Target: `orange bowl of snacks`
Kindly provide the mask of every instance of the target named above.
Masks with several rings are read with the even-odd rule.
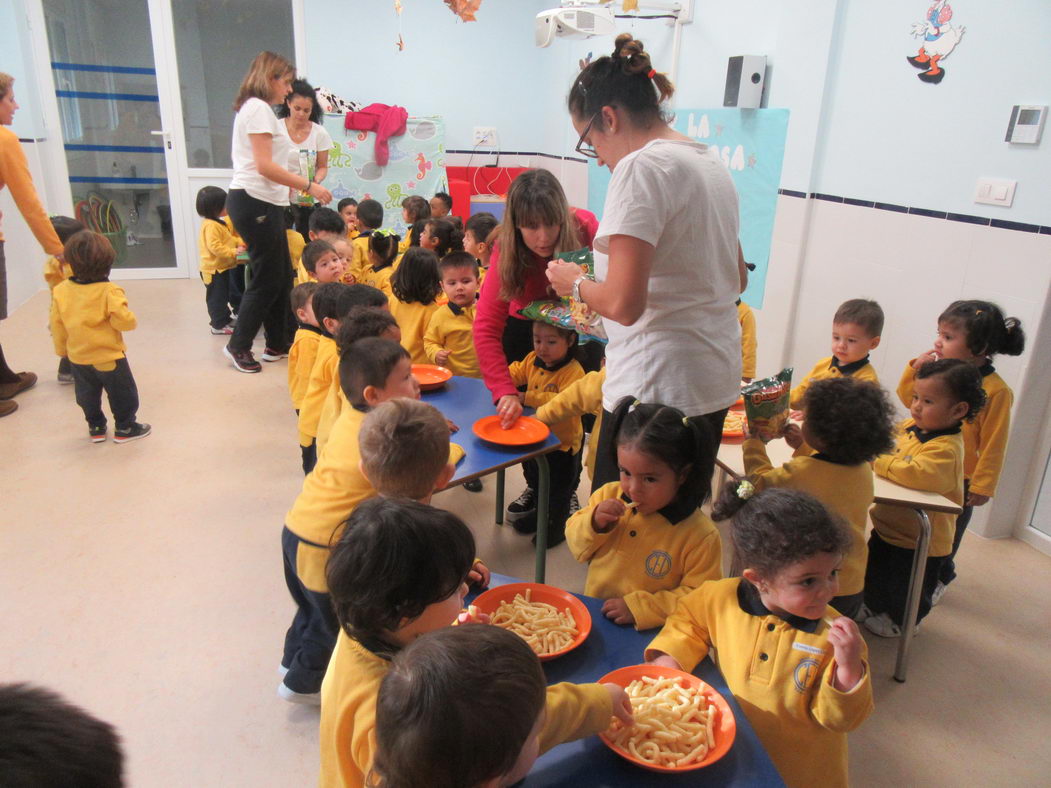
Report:
[[[685,732],[674,738],[652,736],[652,731],[614,721],[610,730],[600,735],[604,743],[620,756],[632,763],[654,772],[677,773],[699,769],[718,761],[732,746],[736,732],[736,723],[730,707],[721,695],[698,677],[673,668],[655,665],[636,665],[618,669],[599,679],[599,683],[612,683],[625,688],[631,701],[636,722],[642,722],[660,730],[676,729]]]
[[[722,436],[724,438],[744,438],[747,424],[747,420],[743,411],[735,410],[729,410],[724,421]]]
[[[519,635],[530,645],[541,661],[548,661],[564,655],[584,642],[590,634],[592,623],[588,610],[578,598],[562,589],[540,583],[512,583],[492,588],[478,596],[473,602],[478,611],[489,615],[491,624],[503,627]]]
[[[419,364],[413,364],[411,368],[413,375],[416,379],[421,389],[425,391],[439,388],[451,379],[453,373],[448,369],[439,365]]]

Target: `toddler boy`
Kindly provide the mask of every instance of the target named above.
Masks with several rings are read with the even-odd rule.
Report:
[[[302,264],[310,280],[321,284],[341,281],[344,273],[345,267],[332,243],[319,239],[312,241],[303,249]]]
[[[442,192],[437,192],[430,200],[431,217],[436,218],[442,218],[448,216],[453,206],[452,198],[449,194]]]
[[[479,285],[477,261],[470,253],[464,251],[448,253],[438,264],[442,288],[449,301],[432,314],[424,336],[424,351],[432,363],[448,367],[454,375],[480,378],[480,369],[474,346],[472,329],[476,308],[476,297]]]
[[[351,242],[359,233],[356,216],[358,201],[351,197],[347,197],[340,200],[337,205],[337,211],[344,221],[347,228],[346,239]]]
[[[313,311],[313,297],[319,286],[317,282],[308,282],[295,286],[290,295],[291,308],[297,319],[298,327],[288,358],[288,372],[289,390],[294,408],[298,416],[301,400],[305,394],[311,370],[323,335]]]
[[[349,271],[356,281],[362,281],[370,266],[369,257],[369,236],[382,225],[384,216],[383,207],[378,201],[371,199],[364,199],[357,205],[357,223],[361,233],[353,240]]]

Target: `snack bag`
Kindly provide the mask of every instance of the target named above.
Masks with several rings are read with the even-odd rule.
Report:
[[[583,302],[579,302],[570,297],[563,297],[562,301],[569,309],[577,331],[582,335],[588,335],[604,342],[608,339],[602,323],[602,318]],[[578,250],[556,254],[554,258],[573,263],[583,268],[585,277],[594,281],[594,265],[592,251],[586,247]]]
[[[604,344],[608,341],[603,332],[602,336],[594,335],[581,330],[570,311],[570,307],[559,301],[535,301],[518,311],[520,315],[526,319],[544,322],[563,329],[567,329],[579,333],[581,345],[588,341],[596,341]]]
[[[746,418],[750,429],[764,439],[771,439],[779,436],[788,420],[791,383],[793,368],[789,367],[784,369],[776,375],[751,382],[742,388]]]
[[[316,152],[311,150],[301,149],[299,152],[299,172],[307,177],[309,181],[313,181],[316,171]],[[313,206],[316,202],[314,197],[306,192],[295,189],[290,189],[290,198],[293,204],[304,206]]]

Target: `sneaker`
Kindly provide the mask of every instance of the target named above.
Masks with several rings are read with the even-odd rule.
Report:
[[[321,702],[320,692],[310,693],[301,693],[291,690],[283,681],[279,685],[277,691],[278,696],[290,703],[306,705],[320,706]]]
[[[866,605],[862,604],[853,619],[856,623],[860,624],[873,615]]]
[[[947,585],[939,581],[932,593],[931,602],[932,607],[939,603],[947,589]]]
[[[549,550],[561,544],[565,541],[565,525],[564,521],[560,524],[556,525],[555,523],[549,522],[547,529],[547,539],[546,548]],[[534,535],[531,541],[534,546],[536,545],[536,536]]]
[[[482,492],[483,488],[482,481],[479,479],[475,479],[464,483],[463,488],[469,492],[478,493]]]
[[[57,372],[57,380],[59,384],[66,385],[74,384],[75,380],[73,374],[70,372]]]
[[[269,362],[275,362],[287,357],[289,353],[287,349],[282,351],[273,349],[267,346],[261,356],[261,360]]]
[[[107,436],[107,428],[105,424],[100,426],[89,426],[89,435],[91,442],[96,443],[106,442]]]
[[[213,335],[226,335],[228,336],[234,333],[233,324],[229,324],[221,328],[210,327],[210,333]]]
[[[534,490],[527,487],[516,499],[507,506],[507,521],[512,522],[521,519],[527,515],[536,512],[536,496]]]
[[[569,514],[571,515],[576,512],[580,510],[580,505],[577,493],[578,492],[574,491],[571,496],[569,508]]]
[[[277,671],[280,677],[283,678],[289,672],[289,668],[284,666],[283,664],[279,664]]]
[[[868,631],[880,637],[887,638],[896,638],[901,637],[902,632],[900,626],[893,622],[885,612],[877,615],[870,615],[865,620],[863,624]]]
[[[130,427],[124,428],[115,428],[114,432],[113,441],[119,444],[130,442],[148,436],[151,431],[151,425],[143,423],[133,423]]]
[[[251,351],[232,351],[227,344],[223,350],[224,355],[231,360],[238,371],[245,373],[257,373],[261,371],[261,364],[255,360]]]

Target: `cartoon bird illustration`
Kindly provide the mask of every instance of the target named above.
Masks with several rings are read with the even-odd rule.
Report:
[[[929,7],[924,21],[913,24],[911,36],[924,39],[917,55],[907,57],[908,62],[915,67],[926,70],[917,75],[920,80],[932,84],[939,84],[944,77],[945,71],[938,63],[947,57],[955,48],[965,32],[965,27],[948,24],[954,14],[947,0],[938,0]]]

